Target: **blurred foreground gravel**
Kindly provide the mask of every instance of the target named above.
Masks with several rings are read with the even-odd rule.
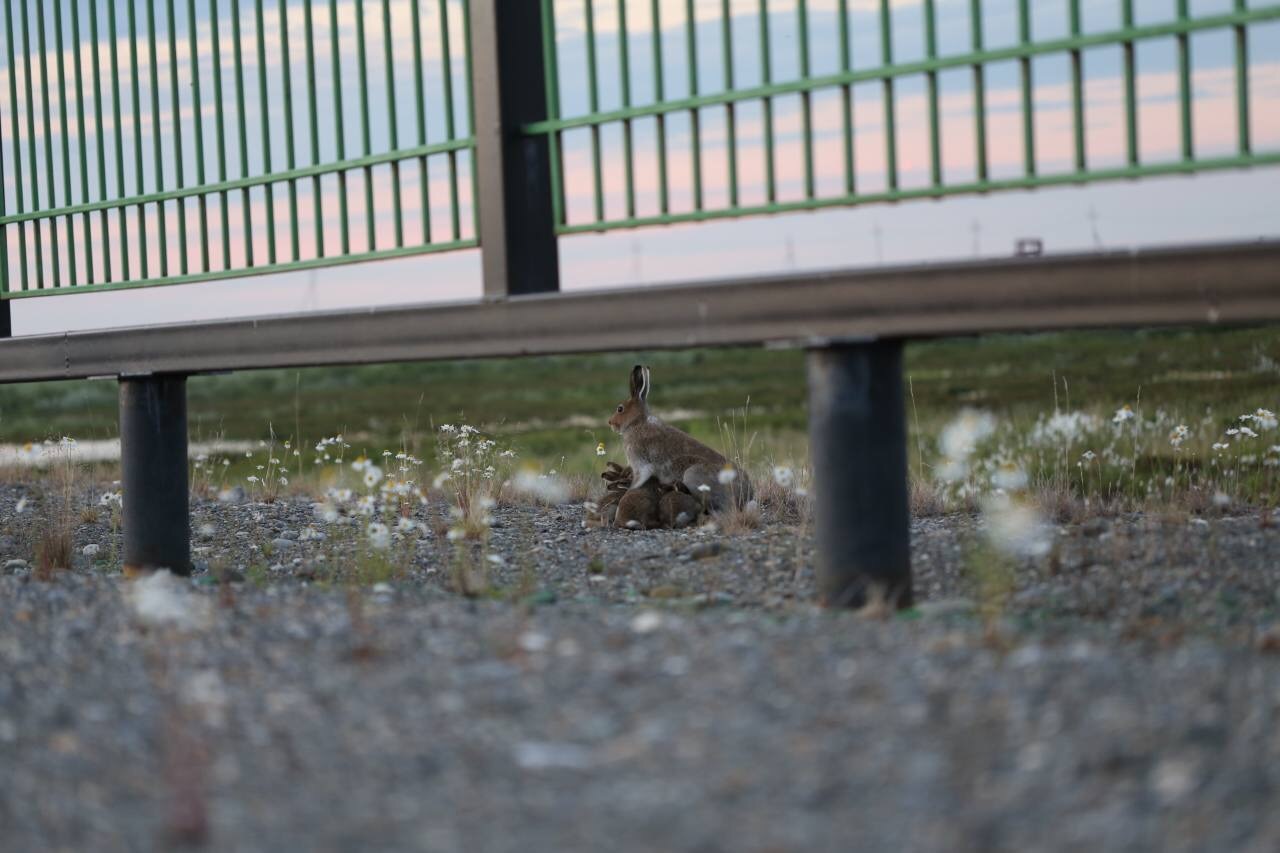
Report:
[[[915,522],[919,609],[887,620],[813,607],[808,537],[777,521],[749,535],[582,530],[576,510],[500,507],[489,550],[500,557],[477,598],[452,591],[451,545],[428,532],[408,544],[409,564],[387,581],[351,584],[332,575],[346,558],[342,543],[301,537],[313,520],[309,502],[201,504],[194,509],[204,572],[189,581],[128,583],[109,571],[114,538],[103,519],[78,523],[74,570],[40,582],[26,565],[41,503],[36,493],[0,543],[0,851],[199,848],[222,850],[708,851],[873,850],[1280,850],[1280,532],[1257,515],[1209,520],[1132,518],[1095,520],[1059,529],[1053,555],[1019,567],[1013,591],[991,631],[977,615],[969,554],[980,521],[963,516]],[[0,513],[9,518],[28,486],[0,489]]]

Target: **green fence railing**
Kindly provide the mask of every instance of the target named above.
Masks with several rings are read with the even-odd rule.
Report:
[[[1173,0],[1164,4],[1065,0],[527,0],[528,6],[485,0],[4,0],[0,101],[0,283],[5,297],[201,281],[478,246],[482,231],[512,241],[500,275],[526,279],[499,294],[554,288],[554,247],[529,263],[527,230],[547,196],[558,234],[1280,163],[1280,2]],[[481,202],[504,213],[485,230]]]
[[[190,282],[440,251],[476,245],[472,185],[466,0],[185,0],[52,0],[4,0],[2,119],[0,218],[0,264],[6,297]]]
[[[526,133],[550,135],[559,178],[555,201],[558,230],[563,234],[969,193],[1280,163],[1280,140],[1272,129],[1264,148],[1252,139],[1251,75],[1269,74],[1270,111],[1279,111],[1280,4],[1233,0],[1216,4],[1170,1],[1167,16],[1137,17],[1134,0],[1095,4],[1074,0],[921,0],[917,2],[832,0],[541,0],[547,57],[549,118],[525,127]],[[1096,112],[1086,90],[1106,85],[1114,79],[1121,126],[1114,152],[1091,157],[1090,124]],[[1198,150],[1196,111],[1216,107],[1196,83],[1219,68],[1228,71],[1230,126]],[[1171,99],[1177,112],[1177,132],[1146,146],[1141,114],[1147,103]],[[1048,157],[1037,125],[1054,112],[1059,122],[1063,156]],[[911,109],[921,114],[915,139],[903,130],[902,119]],[[904,149],[917,142],[924,152],[909,169]],[[947,148],[961,135],[967,154],[948,157]],[[1251,61],[1250,42],[1267,46],[1264,60]],[[1143,83],[1172,89],[1143,97]],[[858,155],[869,155],[875,166],[863,168]],[[1003,127],[993,128],[998,108]]]

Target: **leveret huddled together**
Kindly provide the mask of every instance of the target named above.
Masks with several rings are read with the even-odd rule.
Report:
[[[747,474],[730,463],[723,455],[679,429],[663,422],[649,411],[648,398],[651,388],[650,369],[637,364],[630,374],[630,396],[618,405],[608,424],[621,436],[629,467],[625,469],[613,462],[603,475],[608,487],[600,509],[600,522],[630,529],[687,526],[693,524],[705,513],[743,505],[752,498],[752,488]]]

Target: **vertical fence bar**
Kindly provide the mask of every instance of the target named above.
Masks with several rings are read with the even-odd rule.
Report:
[[[383,10],[384,59],[385,65],[390,145],[392,150],[399,149],[399,137],[395,85],[395,75],[392,43],[390,5],[389,0],[383,0],[382,6]],[[394,225],[395,229],[395,244],[398,248],[404,245],[403,220],[401,206],[400,160],[391,162]]]
[[[210,22],[211,54],[213,69],[213,84],[215,107],[215,131],[219,182],[225,182],[227,178],[225,121],[222,85],[222,76],[218,0],[210,0]],[[222,267],[225,271],[231,267],[228,192],[224,190],[219,192],[222,251]]]
[[[883,90],[886,155],[886,184],[889,191],[896,191],[898,187],[898,174],[896,144],[896,113],[893,77],[886,77],[883,81]],[[889,0],[880,0],[879,11],[881,50],[881,63],[887,67],[893,65],[892,20]]]
[[[23,195],[21,138],[18,105],[17,72],[12,9],[12,0],[5,0],[5,23],[7,47],[9,92],[10,96],[11,139],[14,161],[14,177],[16,213],[26,212]],[[18,222],[19,244],[19,262],[22,290],[27,290],[29,285],[26,230],[25,223]],[[5,281],[9,280],[7,266],[5,272]],[[33,223],[33,230],[38,229],[38,223]]]
[[[234,46],[233,61],[234,66],[240,169],[242,179],[249,177],[247,129],[240,0],[232,0],[232,21]],[[242,218],[245,248],[245,268],[252,268],[254,264],[253,229],[249,187],[245,186],[241,190]]]
[[[355,0],[357,52],[357,62],[360,98],[362,152],[366,157],[372,153],[367,66],[364,0]],[[367,251],[376,250],[375,220],[374,216],[372,168],[366,165],[363,170],[367,240]]]
[[[1085,136],[1085,122],[1083,92],[1083,66],[1082,51],[1077,48],[1070,51],[1072,88],[1073,130],[1075,165],[1076,172],[1084,172],[1087,166]],[[1080,0],[1070,0],[1069,13],[1070,34],[1074,38],[1079,38],[1082,32]]]
[[[686,0],[685,6],[686,28],[686,45],[688,84],[688,95],[693,98],[699,94],[699,84],[695,0]],[[696,108],[690,110],[691,156],[694,210],[702,210],[704,195],[703,191],[700,116],[700,111]]]
[[[11,301],[7,297],[10,292],[10,275],[8,249],[8,227],[0,223],[0,338],[7,338],[12,336],[11,309]],[[7,215],[7,207],[4,177],[4,151],[3,140],[0,138],[0,221]],[[10,112],[14,110],[14,102],[10,101]]]
[[[176,185],[179,189],[185,187],[184,159],[181,128],[183,123],[181,118],[177,48],[176,13],[174,0],[167,0],[167,32],[169,52],[169,68],[171,88],[171,122],[174,152],[174,176]],[[176,201],[178,222],[179,260],[180,273],[185,276],[189,270],[186,205],[186,198]]]
[[[550,138],[547,134],[525,135],[520,128],[548,117],[548,88],[546,54],[540,35],[545,33],[549,0],[542,5],[491,0],[474,0],[471,5],[470,52],[476,141],[474,164],[479,196],[479,232],[485,296],[491,298],[557,291],[559,284]]]
[[[938,72],[931,69],[926,75],[927,94],[929,114],[931,183],[934,188],[940,188],[942,184],[941,149],[941,126],[939,110]],[[926,58],[931,61],[937,59],[936,13],[934,0],[925,0],[924,5],[925,31],[925,50]]]
[[[137,47],[136,4],[130,1],[127,16],[130,44],[131,99],[133,108],[135,168],[135,183],[137,195],[142,197],[145,193],[144,172],[144,140],[142,128],[140,82],[140,76]],[[145,213],[146,204],[140,203],[136,205],[136,213],[140,254],[140,277],[145,280],[149,277],[149,254],[147,246],[147,227]]]
[[[617,0],[617,11],[619,22],[619,53],[621,106],[624,110],[632,106],[631,88],[630,49],[627,16],[627,0]],[[635,182],[634,171],[634,136],[631,118],[622,121],[626,217],[631,219],[636,216]]]
[[[1241,155],[1251,154],[1250,105],[1250,94],[1248,60],[1248,39],[1247,28],[1243,23],[1234,26],[1235,42],[1236,97],[1238,130],[1238,150]],[[1246,0],[1235,0],[1233,7],[1236,13],[1244,14],[1247,10]]]
[[[427,130],[424,74],[423,65],[421,25],[421,12],[419,0],[411,0],[412,30],[414,73],[415,110],[418,146],[427,145]],[[420,156],[418,160],[422,214],[423,244],[432,243],[431,212],[427,156]]]
[[[985,71],[981,60],[973,63],[973,91],[975,134],[976,178],[979,183],[984,183],[988,180],[989,172],[986,132]],[[974,55],[982,54],[984,47],[984,38],[981,0],[971,0],[970,9],[971,43]]]
[[[105,138],[106,134],[103,113],[103,99],[101,81],[97,3],[89,3],[91,52],[93,64],[93,84],[95,103],[97,169],[99,189],[99,200],[107,200],[107,172],[105,152]],[[103,282],[111,282],[112,276],[111,251],[109,229],[109,212],[105,208],[100,211],[100,238],[102,243],[103,263]]]
[[[69,206],[73,203],[72,196],[70,141],[70,128],[68,116],[67,101],[68,90],[66,83],[63,28],[61,4],[55,3],[54,7],[55,48],[57,55],[57,87],[59,96],[60,114],[62,167],[64,188],[64,204]],[[76,241],[74,231],[74,216],[68,215],[64,218],[67,249],[67,263],[69,283],[72,287],[78,283],[76,256]]]
[[[453,64],[447,2],[440,0],[440,16],[442,63],[446,136],[451,141],[456,139],[456,122],[454,98]],[[460,239],[461,231],[457,153],[453,149],[447,153],[450,187],[452,240]]]
[[[1180,135],[1181,145],[1181,156],[1184,162],[1191,162],[1194,156],[1192,101],[1191,55],[1188,32],[1180,32],[1177,38],[1179,74]],[[1178,0],[1176,12],[1178,21],[1185,25],[1189,19],[1189,0]]]
[[[558,54],[555,19],[554,0],[541,0],[541,33],[543,45],[546,110],[548,118],[560,118]],[[567,222],[567,210],[562,177],[563,173],[563,137],[558,130],[549,135],[552,200],[555,225],[561,225]]]
[[[766,200],[771,204],[777,201],[774,140],[773,101],[771,97],[764,97],[762,104],[762,113],[765,151]],[[772,83],[772,70],[768,0],[759,0],[758,18],[762,85],[767,86]]]
[[[79,3],[72,3],[72,44],[76,46],[76,59],[72,64],[72,72],[76,80],[76,103],[77,133],[81,163],[81,204],[88,204],[88,138],[84,121],[84,64],[81,58],[81,32],[79,32]],[[95,283],[93,276],[93,233],[92,228],[93,218],[87,210],[81,215],[81,227],[84,233],[84,282],[91,284]],[[10,270],[6,265],[5,274],[7,278]]]
[[[597,49],[594,18],[594,0],[584,0],[586,34],[588,101],[590,112],[594,114],[599,110]],[[595,222],[602,222],[604,217],[603,181],[601,151],[600,125],[593,122],[590,128],[593,173],[593,189]]]
[[[1125,108],[1127,161],[1130,166],[1138,166],[1138,140],[1137,117],[1135,47],[1132,37],[1123,41],[1123,71]],[[1133,0],[1122,0],[1122,26],[1127,31],[1134,27],[1134,11]]]
[[[54,142],[51,124],[50,92],[47,60],[48,54],[43,9],[38,9],[37,14],[37,33],[42,94],[42,112],[46,162],[46,189],[49,207],[53,209],[58,208],[54,164]],[[57,217],[49,217],[50,241],[50,253],[54,287],[61,286],[60,256],[57,221]]]
[[[271,134],[270,105],[265,45],[266,41],[263,0],[255,0],[255,22],[257,45],[258,82],[261,119],[263,168],[264,174],[270,175],[273,169]],[[269,181],[263,184],[265,207],[266,238],[268,263],[274,265],[277,261],[274,185]]]
[[[147,0],[149,48],[149,65],[150,69],[153,146],[155,162],[155,189],[160,192],[165,189],[163,162],[160,110],[160,87],[158,71],[157,44],[155,21],[155,0]],[[163,278],[168,276],[168,259],[167,226],[165,204],[162,200],[156,204],[158,231],[160,274]],[[179,118],[176,113],[173,117],[175,124]]]
[[[309,126],[311,149],[311,161],[313,165],[320,165],[320,151],[317,97],[317,76],[315,56],[315,41],[313,17],[313,0],[307,0],[304,4],[304,29],[306,44],[306,62]],[[324,218],[321,214],[322,208],[322,196],[320,175],[312,175],[313,214],[315,237],[315,257],[325,256],[324,235]]]
[[[280,0],[279,10],[281,41],[283,101],[286,154],[286,166],[291,171],[296,168],[296,153],[294,137],[294,116],[292,88],[291,57],[288,26],[288,0]],[[296,261],[300,258],[298,211],[296,179],[291,179],[287,182],[290,214],[291,260]],[[367,89],[367,77],[364,73],[363,50],[363,2],[357,2],[359,14],[358,23],[361,33],[362,92]],[[368,170],[366,170],[366,192],[371,199],[372,189]],[[363,94],[364,102],[367,138],[367,94]],[[372,234],[369,248],[373,249]],[[366,137],[366,154],[369,153]]]
[[[846,196],[853,197],[856,192],[856,177],[853,138],[854,134],[853,121],[853,89],[848,83],[841,86],[842,115],[844,187]],[[837,16],[837,25],[839,29],[839,58],[841,72],[848,74],[852,68],[851,40],[849,30],[849,15],[848,0],[839,0]]]
[[[665,94],[662,51],[662,27],[659,0],[651,0],[651,22],[652,28],[651,39],[655,103],[662,103],[665,99]],[[665,115],[661,113],[655,116],[659,189],[659,210],[664,215],[669,212],[669,186],[667,164],[667,139]]]
[[[192,104],[197,186],[204,186],[206,178],[206,166],[204,153],[203,110],[202,104],[195,0],[188,0],[188,30],[192,77]],[[210,271],[210,262],[208,220],[208,195],[202,192],[198,199],[202,272]]]
[[[909,541],[910,529],[907,484],[907,452],[902,374],[902,341],[884,340],[811,350],[808,355],[810,440],[815,472],[815,510],[818,588],[823,604],[833,607],[858,607],[879,596],[892,607],[910,607],[913,602]]]
[[[813,199],[815,195],[815,181],[813,155],[812,111],[811,92],[805,91],[800,94],[801,101],[802,133],[805,199]],[[809,32],[807,0],[797,0],[797,19],[799,62],[800,77],[807,80],[810,75]]]
[[[1019,58],[1020,73],[1021,107],[1023,128],[1024,172],[1027,177],[1034,177],[1036,172],[1034,129],[1033,81],[1030,55]],[[1031,31],[1030,0],[1019,0],[1018,15],[1019,42],[1021,46],[1025,47],[1031,44]]]
[[[730,208],[736,208],[739,203],[736,108],[733,102],[725,104],[726,116],[726,142],[729,204]],[[735,90],[735,70],[732,19],[730,0],[721,0],[721,34],[724,88],[728,93]]]
[[[108,25],[108,36],[111,41],[111,48],[108,52],[111,60],[111,103],[115,116],[115,194],[122,199],[128,194],[124,187],[124,123],[120,115],[120,71],[119,40],[115,32],[116,23],[115,0],[108,0],[105,13],[111,16]],[[129,252],[128,211],[121,207],[115,210],[115,223],[120,227],[120,275],[125,281],[129,280]]]
[[[30,24],[30,10],[26,2],[21,2],[21,8],[23,20],[22,26],[24,75],[28,132],[28,154],[31,196],[31,211],[41,210],[38,174],[39,170],[39,158],[37,150],[33,93],[35,88],[32,78],[31,65]],[[45,286],[44,277],[42,219],[31,220],[34,239],[36,288],[41,289]]]
[[[335,104],[335,133],[336,155],[339,161],[346,160],[346,152],[342,87],[341,59],[337,5],[336,0],[329,0],[329,15],[334,98]],[[339,171],[338,175],[339,213],[341,224],[341,253],[350,254],[350,236],[346,171]]]
[[[476,126],[476,117],[473,91],[472,87],[474,79],[472,57],[470,47],[472,43],[471,16],[468,0],[460,0],[462,19],[462,34],[464,63],[463,82],[464,102],[467,106],[468,129],[470,138],[475,140]],[[472,155],[469,161],[471,181],[471,203],[472,235],[479,235],[479,214],[476,200],[479,196],[479,187],[473,148]]]

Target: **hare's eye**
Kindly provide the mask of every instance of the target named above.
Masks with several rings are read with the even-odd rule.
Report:
[[[621,404],[617,407],[617,413],[622,413],[624,410],[624,406],[625,405]]]

